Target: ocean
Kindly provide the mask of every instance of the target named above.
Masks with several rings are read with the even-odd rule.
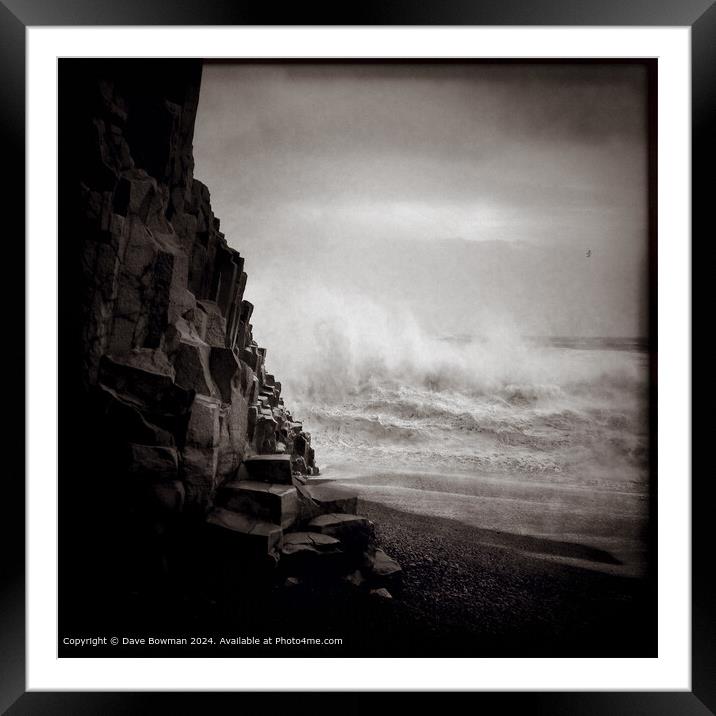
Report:
[[[647,343],[639,339],[474,337],[463,335],[430,338],[422,334],[414,345],[401,344],[394,353],[384,345],[354,345],[328,332],[323,336],[326,365],[314,367],[293,383],[291,406],[311,435],[322,477],[352,486],[363,500],[374,501],[402,511],[457,520],[485,530],[499,543],[501,536],[529,536],[526,549],[545,559],[557,559],[582,567],[638,577],[646,570],[649,484],[648,361]]]

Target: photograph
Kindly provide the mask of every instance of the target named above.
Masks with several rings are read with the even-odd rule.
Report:
[[[81,58],[58,60],[59,238],[59,656],[647,657],[656,655],[655,524],[655,229],[652,219],[656,60],[233,60]]]

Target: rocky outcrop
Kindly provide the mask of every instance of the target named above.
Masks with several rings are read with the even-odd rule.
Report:
[[[252,338],[252,304],[243,298],[247,282],[244,256],[229,246],[211,206],[209,189],[193,176],[192,140],[200,87],[200,61],[121,61],[79,61],[63,66],[63,80],[75,90],[60,95],[71,98],[71,135],[74,141],[72,166],[64,174],[61,203],[69,201],[76,210],[63,209],[61,239],[78,248],[78,340],[82,366],[80,381],[87,405],[85,417],[103,445],[96,472],[112,474],[125,503],[150,522],[152,534],[165,535],[172,520],[194,520],[225,544],[278,561],[283,554],[289,564],[320,564],[315,555],[353,555],[341,565],[365,570],[374,551],[372,528],[367,521],[347,515],[356,511],[356,497],[311,490],[307,482],[318,473],[310,435],[284,404],[280,382],[266,368],[267,351]],[[284,540],[285,530],[294,530],[291,539]]]
[[[230,247],[211,208],[209,189],[193,177],[192,137],[199,96],[201,64],[182,62],[179,71],[165,63],[149,63],[145,74],[108,62],[86,80],[86,148],[78,172],[83,244],[84,379],[89,390],[96,390],[104,399],[100,420],[107,420],[131,448],[132,471],[168,478],[168,470],[156,471],[157,455],[172,452],[175,479],[184,486],[186,505],[210,506],[219,483],[233,476],[242,461],[252,455],[283,452],[300,473],[317,474],[309,436],[282,403],[280,383],[266,369],[266,351],[252,337],[252,305],[243,298],[247,280],[242,255]]]
[[[296,476],[286,485],[284,478],[288,456],[280,455],[260,456],[261,473],[240,470],[234,480],[224,483],[217,494],[215,506],[208,516],[208,522],[213,528],[211,551],[215,551],[221,543],[232,542],[234,554],[242,554],[256,561],[273,562],[278,565],[278,574],[293,584],[302,580],[321,580],[339,578],[355,586],[373,589],[389,587],[394,590],[400,587],[401,567],[377,547],[373,522],[355,514],[357,500],[349,491],[339,487],[307,488]],[[330,512],[339,508],[342,512]]]

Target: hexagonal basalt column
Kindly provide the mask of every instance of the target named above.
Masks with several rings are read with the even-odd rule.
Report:
[[[277,454],[269,455],[258,455],[246,458],[239,470],[238,479],[269,483],[288,485],[293,485],[292,478],[291,459],[289,455]]]
[[[224,484],[217,492],[215,502],[219,507],[279,525],[285,529],[292,525],[296,519],[298,507],[296,487],[252,481],[235,481]]]
[[[214,538],[222,541],[226,547],[233,548],[238,552],[244,552],[259,556],[268,555],[281,548],[283,533],[280,526],[220,508],[216,508],[209,513],[206,522]]]

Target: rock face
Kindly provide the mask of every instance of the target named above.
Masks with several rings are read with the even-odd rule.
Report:
[[[61,96],[74,105],[60,109],[63,146],[72,144],[71,163],[65,150],[61,194],[61,242],[72,243],[73,278],[78,304],[72,306],[81,371],[77,383],[82,387],[84,418],[103,446],[95,471],[112,475],[128,509],[146,515],[154,534],[166,534],[168,519],[194,520],[225,541],[278,558],[282,550],[296,563],[315,563],[315,555],[336,555],[345,547],[367,549],[372,532],[358,519],[355,535],[341,513],[355,513],[356,498],[318,491],[312,496],[304,483],[318,473],[310,436],[283,403],[280,383],[266,368],[267,351],[253,340],[251,318],[254,306],[243,298],[247,282],[244,257],[229,245],[211,208],[209,188],[193,177],[192,140],[202,72],[200,61],[76,61],[61,65]],[[318,524],[315,536],[283,541],[283,531],[304,524],[326,512],[336,513],[330,525]]]
[[[209,506],[219,483],[232,477],[244,458],[275,452],[277,443],[284,445],[289,483],[293,458],[302,472],[315,470],[309,437],[282,404],[280,383],[266,369],[266,350],[253,341],[251,319],[253,306],[243,298],[247,280],[242,255],[229,246],[212,211],[208,187],[193,177],[192,139],[200,89],[201,63],[143,62],[145,73],[118,63],[97,64],[86,75],[84,151],[77,169],[83,282],[83,378],[88,390],[98,390],[107,400],[105,412],[97,417],[113,421],[133,448],[137,471],[150,472],[161,455],[173,450],[175,477],[185,485],[187,505]]]

